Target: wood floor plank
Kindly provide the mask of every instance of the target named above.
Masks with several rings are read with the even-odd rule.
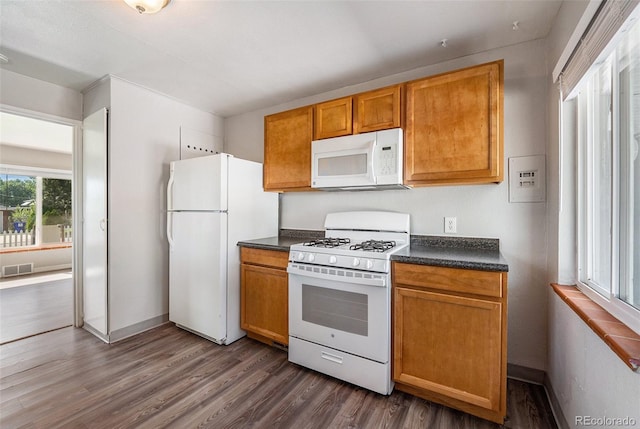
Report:
[[[1,429],[50,428],[193,428],[306,428],[310,429],[359,428],[367,429],[386,428],[426,428],[495,429],[501,426],[396,390],[387,397],[288,362],[286,352],[246,338],[227,346],[220,346],[168,324],[113,344],[106,344],[82,329],[66,328],[0,346],[0,425]],[[508,399],[509,419],[503,427],[517,429],[556,428],[542,387],[509,379]]]
[[[67,326],[71,326],[73,322],[73,281],[70,275],[67,279],[50,281],[17,287],[5,288],[0,288],[0,345],[43,332],[61,328]]]

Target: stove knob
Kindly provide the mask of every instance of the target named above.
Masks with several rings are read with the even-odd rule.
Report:
[[[315,258],[314,254],[309,254],[307,259],[308,259],[309,262],[313,262],[315,259]]]
[[[334,264],[338,261],[337,260],[336,256],[330,256],[329,259],[329,263]]]
[[[303,252],[299,252],[297,255],[297,259],[301,261],[302,260],[304,260],[305,254]]]
[[[366,268],[368,269],[372,269],[373,267],[373,261],[369,260],[367,260],[366,263]]]
[[[360,264],[360,260],[358,258],[354,258],[352,264],[355,268],[356,267]]]

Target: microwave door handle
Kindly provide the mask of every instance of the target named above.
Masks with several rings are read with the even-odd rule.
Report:
[[[371,155],[370,160],[369,171],[371,172],[370,175],[373,183],[377,183],[377,180],[375,175],[375,171],[374,167],[375,167],[376,145],[376,140],[374,140],[370,142],[370,151]]]

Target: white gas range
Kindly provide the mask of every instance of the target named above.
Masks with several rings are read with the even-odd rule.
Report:
[[[410,219],[408,214],[390,212],[360,211],[328,214],[325,220],[325,238],[291,246],[289,257],[289,360],[293,362],[383,394],[390,394],[394,386],[391,380],[391,289],[390,256],[410,243]]]

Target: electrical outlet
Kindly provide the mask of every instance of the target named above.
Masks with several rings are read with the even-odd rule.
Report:
[[[444,232],[447,233],[453,234],[457,232],[457,224],[456,217],[445,217],[444,220]]]

